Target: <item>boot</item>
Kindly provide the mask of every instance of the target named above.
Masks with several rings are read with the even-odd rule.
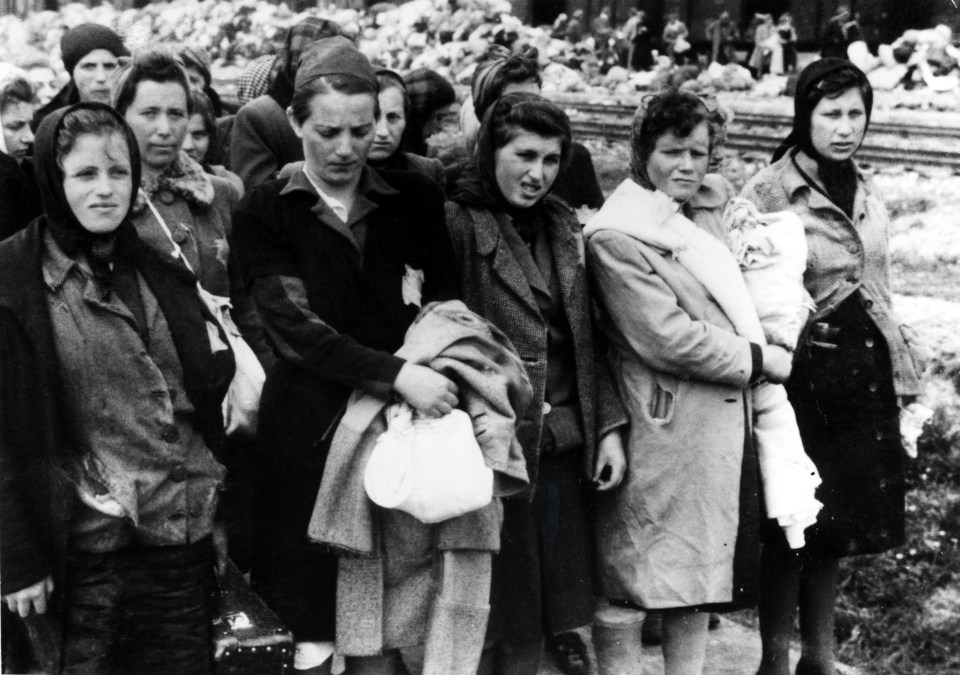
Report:
[[[638,622],[622,623],[607,623],[599,621],[594,622],[592,633],[598,668],[599,675],[639,675],[641,671],[641,656],[642,652],[641,635],[641,626]]]
[[[425,647],[423,675],[474,675],[477,671],[483,647],[489,610],[489,605],[482,606],[453,603],[437,597],[432,612]]]

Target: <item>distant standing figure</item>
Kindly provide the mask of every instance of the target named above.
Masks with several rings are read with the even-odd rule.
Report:
[[[841,3],[825,27],[821,52],[823,58],[832,57],[846,59],[847,55],[846,49],[849,44],[846,27],[851,18],[849,5]]]
[[[687,39],[689,35],[689,31],[685,23],[680,20],[679,15],[675,12],[671,12],[667,18],[667,23],[663,30],[662,39],[664,51],[678,64],[682,64],[685,60],[690,49],[690,45]]]
[[[652,52],[653,44],[647,20],[646,12],[640,10],[637,15],[632,34],[628,36],[631,42],[631,49],[629,61],[631,71],[643,71],[651,69],[655,65]]]
[[[711,43],[711,62],[716,62],[723,65],[734,61],[734,47],[733,42],[738,38],[738,31],[728,11],[723,11],[720,16],[709,24],[706,29],[706,35]]]
[[[788,11],[781,15],[777,26],[777,30],[783,50],[783,71],[787,73],[796,72],[797,68],[797,33],[793,21],[792,16]]]

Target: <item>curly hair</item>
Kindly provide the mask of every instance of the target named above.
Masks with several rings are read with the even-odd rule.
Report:
[[[687,137],[703,123],[707,123],[709,133],[711,154],[718,129],[713,115],[701,98],[694,94],[676,89],[669,89],[662,93],[649,95],[644,98],[634,117],[631,132],[631,170],[634,180],[644,186],[649,187],[646,166],[659,138],[664,134],[670,132],[681,138]]]

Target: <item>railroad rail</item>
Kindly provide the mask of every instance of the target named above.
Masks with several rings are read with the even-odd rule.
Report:
[[[940,167],[960,170],[960,112],[890,110],[878,109],[874,112],[866,139],[858,154],[859,161],[877,166]],[[792,100],[785,98],[770,100],[721,95],[719,103],[735,115],[728,128],[726,147],[744,152],[769,156],[792,127]],[[585,95],[557,94],[550,97],[565,109],[570,117],[574,133],[580,139],[626,140],[630,134],[630,127],[634,112],[640,100],[603,100]]]

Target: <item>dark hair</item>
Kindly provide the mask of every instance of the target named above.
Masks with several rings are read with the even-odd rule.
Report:
[[[648,95],[643,100],[634,118],[631,133],[632,165],[635,175],[645,175],[645,168],[658,139],[665,133],[670,132],[682,138],[689,136],[697,127],[706,122],[709,130],[710,150],[712,154],[717,128],[717,120],[700,98],[694,94],[676,89],[670,89],[658,94]]]
[[[380,92],[390,88],[394,88],[400,90],[402,94],[404,117],[409,117],[410,109],[410,98],[406,88],[406,84],[401,76],[394,71],[386,69],[381,69],[376,72],[377,80]]]
[[[199,114],[203,120],[204,127],[210,137],[215,138],[217,129],[216,124],[216,117],[212,103],[206,94],[202,91],[195,88],[191,88],[190,93],[190,104],[192,109],[190,115]]]
[[[79,138],[85,135],[109,136],[115,133],[122,137],[129,153],[130,149],[128,134],[122,122],[107,109],[99,108],[81,108],[66,113],[62,118],[56,140],[56,164],[62,170],[63,159],[74,149]],[[131,155],[131,165],[133,160]]]
[[[851,65],[851,67],[838,69],[827,74],[814,85],[803,92],[804,99],[803,103],[804,109],[809,111],[810,117],[821,100],[837,98],[850,89],[858,90],[868,112],[872,109],[872,88],[863,73]],[[808,129],[810,122],[808,118],[805,122]]]
[[[163,83],[171,82],[181,85],[184,90],[187,101],[187,113],[192,114],[189,79],[182,61],[171,48],[163,46],[159,46],[135,54],[131,62],[118,72],[112,95],[113,106],[123,116],[135,99],[139,84],[144,81]]]
[[[36,95],[30,82],[20,77],[16,77],[8,82],[0,91],[0,112],[4,108],[14,103],[34,103],[36,99]]]
[[[539,96],[531,94],[509,94],[497,100],[485,118],[493,152],[505,146],[518,135],[519,131],[528,131],[547,138],[561,138],[561,162],[564,166],[569,158],[572,141],[572,134],[569,120],[565,112],[557,105]]]
[[[370,94],[375,104],[375,117],[379,119],[380,111],[378,97],[378,92],[368,81],[346,74],[335,74],[316,78],[295,90],[290,106],[292,114],[297,123],[302,125],[311,115],[311,103],[316,96],[334,91],[347,95]]]

